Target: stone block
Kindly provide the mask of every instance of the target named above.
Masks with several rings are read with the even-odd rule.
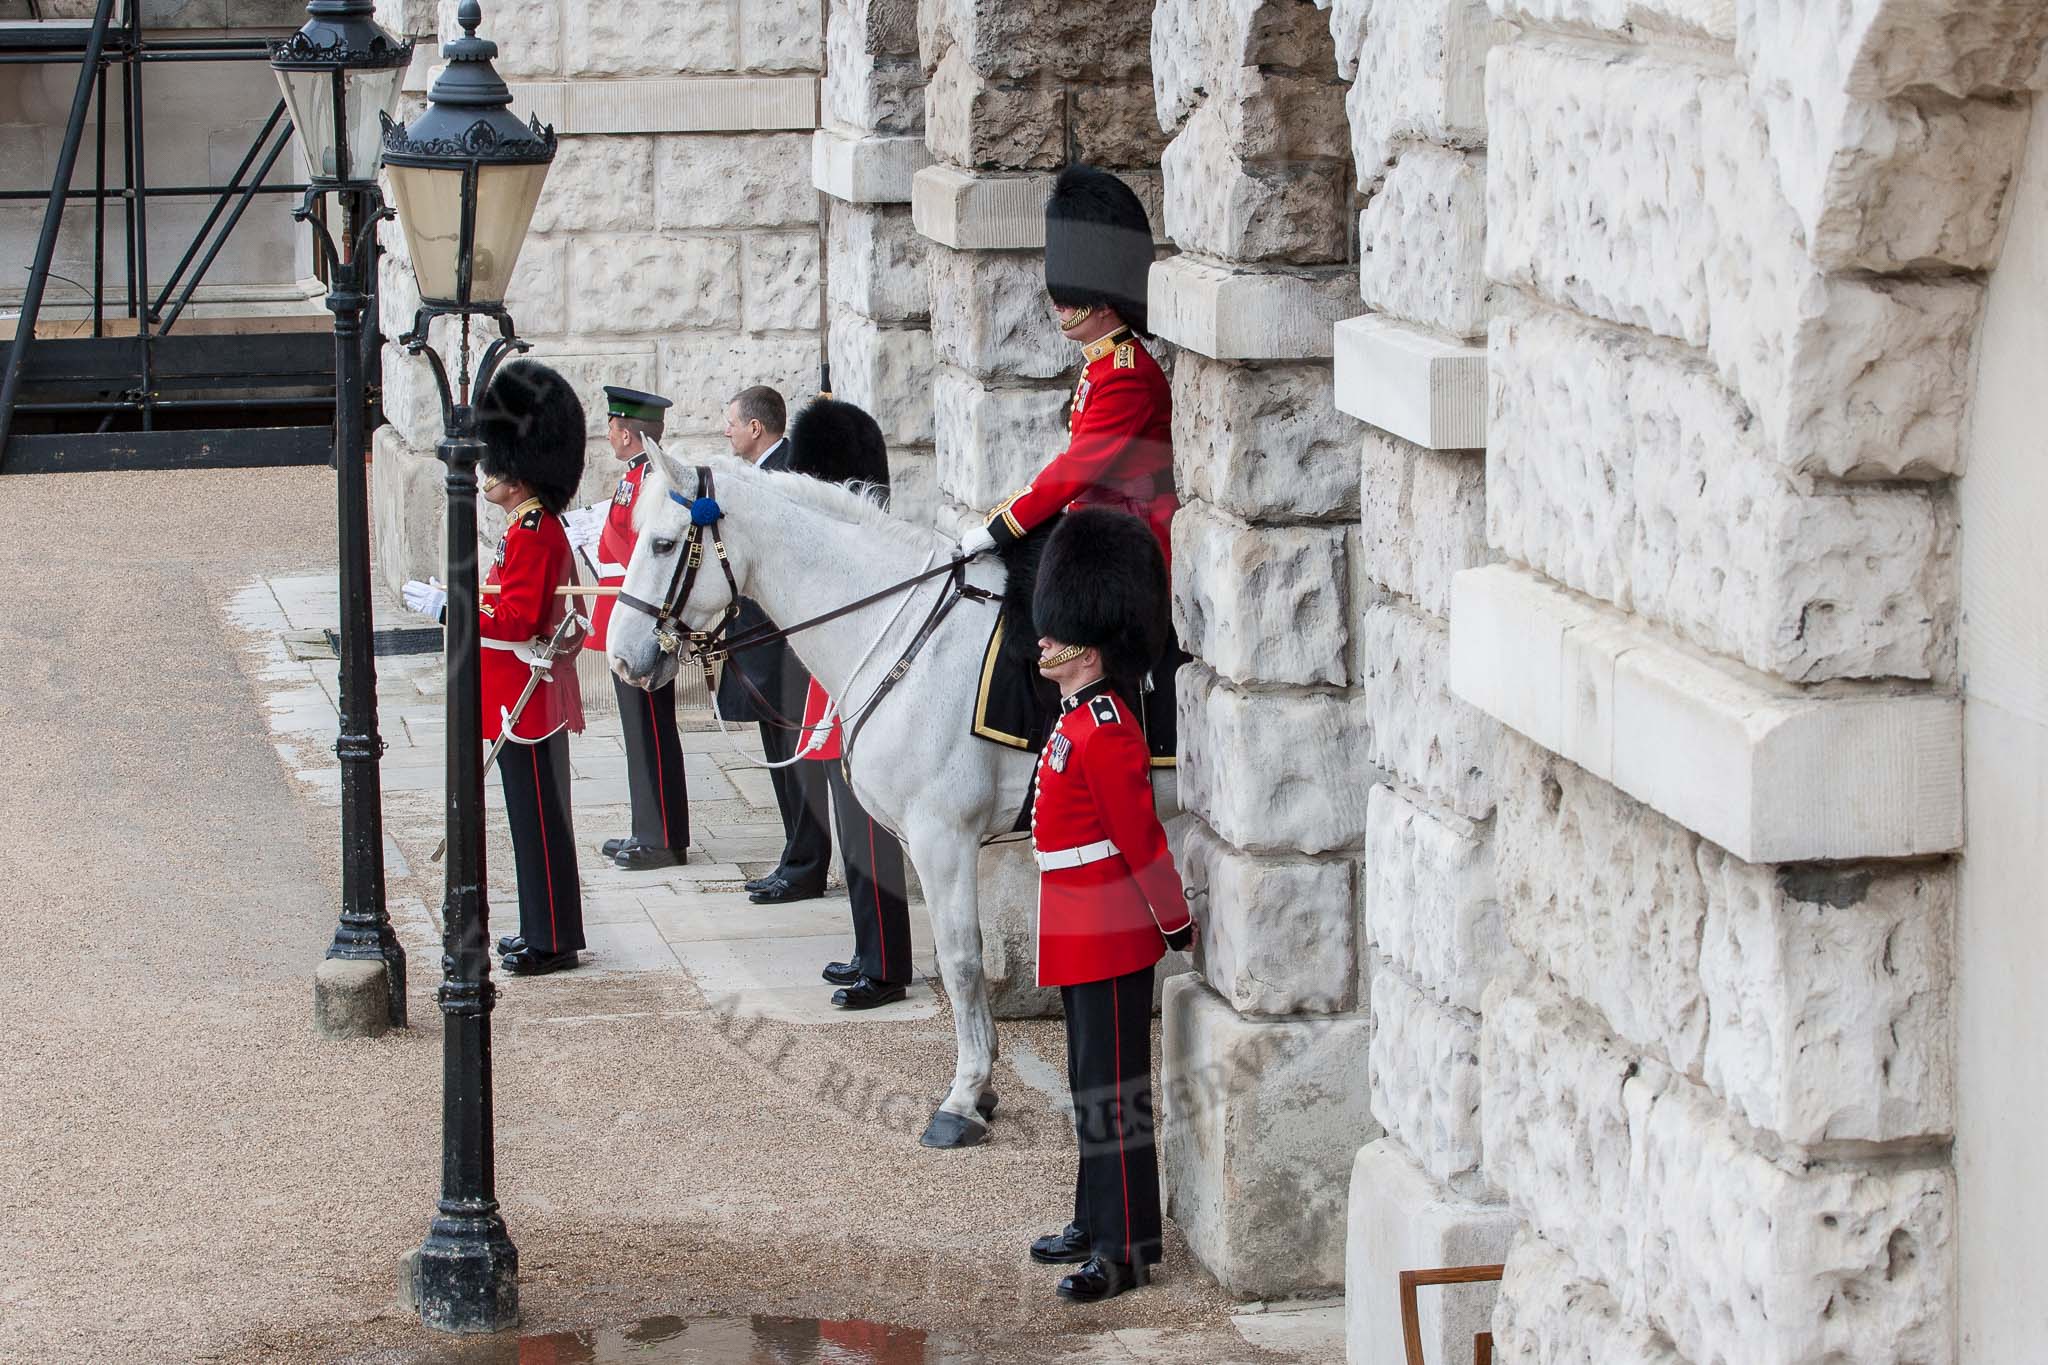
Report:
[[[673,400],[667,427],[670,437],[721,437],[726,402],[741,389],[757,383],[776,388],[793,410],[817,391],[819,347],[815,336],[777,337],[725,334],[682,335],[660,341],[659,391]]]
[[[1360,216],[1358,240],[1361,293],[1370,309],[1463,338],[1485,334],[1492,293],[1483,269],[1486,224],[1485,155],[1432,146],[1409,148],[1389,170]]]
[[[1300,71],[1251,65],[1232,67],[1217,74],[1209,101],[1221,116],[1227,142],[1247,162],[1321,161],[1336,164],[1349,162],[1350,149],[1343,105],[1345,88],[1326,60],[1319,71]]]
[[[1954,1361],[1954,1176],[1940,1158],[1810,1160],[1770,1154],[1703,1089],[1609,1035],[1596,1014],[1563,996],[1537,972],[1524,982],[1499,981],[1486,997],[1482,1062],[1486,1168],[1537,1232],[1613,1293],[1624,1316],[1657,1322],[1684,1358],[1778,1365],[1829,1360],[1948,1363]]]
[[[654,388],[656,343],[644,339],[615,342],[579,338],[536,347],[531,356],[558,370],[579,395],[584,407],[587,444],[586,487],[593,498],[610,493],[616,479],[605,472],[614,460],[603,438],[606,420],[603,385],[616,384],[645,389]],[[599,462],[593,470],[591,459]]]
[[[434,376],[426,357],[409,354],[393,341],[383,346],[382,375],[382,405],[388,425],[415,449],[432,450],[442,432],[442,418]]]
[[[749,330],[817,330],[820,318],[819,238],[815,231],[748,233],[741,240],[742,319]]]
[[[1547,1365],[1582,1362],[1588,1365],[1625,1362],[1629,1365],[1689,1365],[1668,1338],[1649,1323],[1627,1316],[1605,1286],[1583,1277],[1571,1261],[1539,1236],[1523,1231],[1507,1254],[1493,1322],[1495,1359],[1503,1365]]]
[[[1380,178],[1403,142],[1427,142],[1474,148],[1486,139],[1484,70],[1488,49],[1505,35],[1482,0],[1336,0],[1332,22],[1339,74],[1351,84],[1346,105],[1359,184],[1369,187]]]
[[[531,339],[558,336],[567,330],[566,298],[568,277],[565,265],[569,243],[563,239],[529,238],[524,245],[507,288],[506,305],[517,320],[520,335]]]
[[[935,364],[928,330],[909,328],[883,328],[861,315],[836,311],[832,321],[830,352],[835,396],[860,406],[876,419],[889,446],[931,444],[933,436]]]
[[[821,85],[822,119],[828,124],[855,133],[915,137],[922,146],[925,77],[915,57],[883,56],[854,50],[844,36],[836,16],[827,34],[827,66]]]
[[[1366,858],[1363,862],[1364,939],[1405,975],[1444,1004],[1476,1013],[1488,983],[1513,960],[1495,891],[1494,858],[1489,828],[1459,816],[1403,788],[1376,784],[1369,795]]]
[[[1138,81],[1072,87],[1070,125],[1073,142],[1072,158],[1095,166],[1147,168],[1157,166],[1168,139],[1158,124],[1150,81]]]
[[[316,969],[314,988],[314,1014],[317,1033],[329,1039],[379,1036],[390,1029],[391,984],[388,972],[382,960],[360,961],[328,958],[322,960]]]
[[[1347,212],[1350,199],[1350,175],[1341,163],[1288,163],[1273,165],[1246,161],[1231,141],[1221,110],[1206,105],[1194,113],[1163,154],[1166,233],[1183,249],[1238,261],[1314,265],[1345,261],[1349,251]]]
[[[1496,420],[1487,463],[1488,534],[1493,547],[1568,586],[1664,624],[1687,641],[1796,682],[1849,677],[1925,679],[1950,673],[1957,598],[1953,515],[1945,500],[1920,490],[1819,491],[1778,464],[1756,429],[1753,412],[1693,354],[1633,332],[1593,325],[1549,309],[1518,309],[1498,320],[1493,336]]]
[[[1283,1021],[1245,1020],[1191,973],[1168,981],[1163,1004],[1163,1068],[1159,1099],[1162,1171],[1167,1211],[1183,1231],[1192,1252],[1234,1298],[1274,1298],[1341,1283],[1344,1265],[1346,1175],[1359,1139],[1378,1136],[1364,1102],[1369,1023],[1359,1016]]]
[[[1200,499],[1248,521],[1344,518],[1357,510],[1357,426],[1334,409],[1331,368],[1314,363],[1250,366],[1210,360],[1191,351],[1178,354],[1172,374],[1175,478],[1182,497]]]
[[[899,206],[836,205],[829,216],[827,235],[829,293],[832,307],[858,313],[880,323],[919,323],[929,319],[930,303],[926,240],[915,231],[910,212]]]
[[[1340,410],[1405,440],[1433,450],[1481,449],[1486,443],[1488,400],[1487,356],[1485,346],[1451,341],[1422,329],[1376,315],[1364,315],[1335,323],[1335,402]]]
[[[386,589],[395,595],[408,579],[445,578],[445,470],[430,448],[411,447],[397,428],[387,423],[373,434],[370,473],[370,510],[376,574]]]
[[[1394,1139],[1384,1138],[1362,1147],[1353,1162],[1348,1206],[1345,1269],[1346,1358],[1350,1365],[1406,1365],[1397,1291],[1401,1271],[1456,1266],[1496,1264],[1504,1260],[1520,1220],[1506,1207],[1459,1198],[1430,1179]],[[1469,1358],[1475,1334],[1487,1330],[1497,1291],[1488,1283],[1419,1289],[1417,1317],[1426,1360],[1459,1361]],[[1593,1357],[1604,1365],[1615,1358]]]
[[[1369,1071],[1372,1115],[1391,1139],[1399,1141],[1433,1179],[1465,1194],[1483,1194],[1479,1108],[1480,1085],[1478,1016],[1435,1000],[1382,958],[1373,961],[1368,993],[1373,1024]]]
[[[891,479],[890,508],[898,516],[917,524],[936,527],[939,500],[935,458],[930,447],[898,447],[890,451]]]
[[[1000,170],[1053,170],[1063,164],[1065,148],[1065,89],[1055,78],[991,79],[977,73],[957,46],[937,65],[925,89],[926,141],[936,159],[960,168]]]
[[[1351,311],[1356,291],[1356,272],[1344,270],[1246,272],[1180,255],[1154,264],[1149,279],[1148,319],[1156,336],[1210,359],[1252,361],[1327,359],[1332,355],[1334,323]]]
[[[932,390],[938,486],[948,497],[981,514],[1024,486],[1064,443],[1065,427],[1062,414],[1069,395],[1064,388],[991,388],[956,369],[940,368]]]
[[[927,70],[937,65],[949,49],[957,46],[970,69],[984,77],[1019,81],[1041,73],[1074,83],[1144,78],[1147,68],[1150,8],[1117,0],[926,0],[918,6],[918,50]]]
[[[991,1009],[998,1018],[1057,1018],[1062,1013],[1059,988],[1036,985],[1036,936],[1038,873],[1026,841],[984,845],[980,851],[976,886],[977,906],[983,939],[983,963],[989,989]]]
[[[544,21],[551,32],[559,20],[566,33],[566,62],[562,69],[567,76],[673,76],[679,72],[727,72],[738,68],[738,27],[726,2],[683,5],[567,5],[560,10],[540,5],[515,7]],[[507,37],[492,31],[502,53],[510,50]],[[443,33],[453,32],[444,19]]]
[[[1044,205],[1054,181],[1049,175],[979,175],[950,166],[929,166],[915,173],[911,196],[913,222],[917,232],[929,240],[959,250],[1042,249],[1044,244]]]
[[[1451,686],[1466,701],[1751,863],[1919,856],[1952,851],[1961,842],[1961,707],[1952,695],[1845,687],[1830,695],[1813,695],[1755,673],[1685,652],[1642,625],[1512,566],[1495,565],[1458,574],[1453,587]]]
[[[856,204],[893,204],[910,202],[913,175],[930,163],[930,154],[921,136],[855,136],[829,127],[814,134],[812,176],[814,188],[846,202]]]
[[[939,360],[983,380],[1047,380],[1063,378],[1078,362],[1078,350],[1061,336],[1045,293],[1041,253],[940,251],[929,253],[933,338]]]
[[[1493,811],[1499,727],[1490,717],[1454,696],[1450,689],[1449,632],[1443,620],[1388,601],[1363,605],[1359,627],[1366,672],[1362,687],[1369,731],[1366,761],[1386,770],[1467,818],[1485,819]]]
[[[730,237],[612,236],[576,238],[570,246],[570,271],[576,287],[570,291],[570,321],[572,330],[585,334],[661,332],[676,328],[731,326],[742,321],[738,242]]]
[[[1350,862],[1267,857],[1242,853],[1196,820],[1179,864],[1201,928],[1201,959],[1204,978],[1239,1014],[1268,1016],[1343,1013],[1358,1005],[1352,901],[1354,865]]]
[[[808,132],[816,126],[817,79],[809,75],[725,77],[676,76],[594,81],[583,79],[509,82],[515,108],[568,135],[655,133],[705,133],[789,130]]]
[[[770,72],[820,70],[820,0],[746,0],[737,7],[740,67],[747,70]]]
[[[1226,841],[1249,852],[1318,854],[1360,845],[1365,829],[1367,722],[1361,703],[1325,693],[1283,690],[1248,692],[1223,683],[1207,667],[1193,663],[1179,673],[1180,794],[1183,808],[1201,816]]]
[[[817,195],[808,175],[812,137],[801,132],[745,136],[701,135],[661,137],[655,172],[656,223],[664,230],[812,225],[817,221]]]
[[[1173,130],[1206,99],[1231,99],[1248,73],[1294,74],[1313,79],[1332,79],[1338,74],[1321,8],[1302,3],[1268,3],[1264,0],[1161,0],[1151,14],[1150,63],[1160,125]],[[1327,132],[1341,132],[1341,117],[1325,119]]]
[[[1184,504],[1173,520],[1173,614],[1181,646],[1235,683],[1265,682],[1344,685],[1348,681],[1349,605],[1341,527],[1249,526],[1196,502]]]
[[[1503,798],[1496,842],[1497,871],[1509,934],[1519,950],[1603,1014],[1616,1031],[1722,1095],[1749,1123],[1798,1144],[1942,1136],[1952,1127],[1954,1083],[1947,967],[1954,896],[1953,870],[1929,863],[1762,867],[1744,862],[1647,809],[1586,772],[1516,737],[1504,746]]]
[[[1422,610],[1443,617],[1450,613],[1452,580],[1458,572],[1490,561],[1485,532],[1486,486],[1484,461],[1471,454],[1434,452],[1373,428],[1364,436],[1361,488],[1361,550],[1367,574],[1387,589],[1413,599]]]
[[[1863,98],[1896,95],[1914,86],[1929,86],[1956,97],[2030,87],[2040,80],[2048,37],[2048,16],[2024,0],[1996,0],[1980,4],[1943,3],[1920,5],[1888,1],[1840,12],[1829,38],[1855,57],[1843,70],[1843,86]],[[1752,27],[1769,19],[1760,5],[1757,13],[1744,12],[1745,45]]]
[[[623,136],[561,137],[531,224],[531,231],[572,233],[644,230],[655,219],[654,141],[645,137]]]
[[[494,66],[500,76],[507,78],[553,74],[580,69],[564,65],[564,48],[560,34],[562,12],[548,5],[499,6],[489,12],[480,33],[498,45]],[[457,18],[459,0],[440,0],[436,31],[444,42],[458,38],[463,33]],[[576,56],[572,37],[569,55],[572,64]]]

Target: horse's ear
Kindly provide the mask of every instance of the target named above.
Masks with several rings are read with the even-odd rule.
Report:
[[[685,492],[686,496],[695,489],[695,480],[692,468],[668,453],[655,441],[650,438],[644,438],[644,445],[671,491]]]

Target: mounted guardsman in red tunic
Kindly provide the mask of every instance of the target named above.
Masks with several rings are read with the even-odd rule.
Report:
[[[1060,716],[1039,758],[1030,828],[1041,880],[1037,920],[1038,983],[1061,988],[1080,1163],[1073,1219],[1063,1231],[1036,1240],[1030,1252],[1038,1262],[1082,1265],[1057,1285],[1060,1296],[1085,1303],[1105,1299],[1147,1282],[1146,1267],[1160,1258],[1161,1214],[1153,1128],[1150,1031],[1154,968],[1168,946],[1186,948],[1196,931],[1153,804],[1148,748],[1131,700],[1140,678],[1159,656],[1166,633],[1168,576],[1149,526],[1123,511],[1097,507],[1070,512],[1050,535],[1033,601],[1042,671],[1061,691]]]
[[[1034,750],[1045,736],[1048,697],[1032,689],[1025,618],[1034,553],[1026,538],[1068,509],[1107,506],[1131,512],[1148,527],[1170,566],[1170,524],[1179,504],[1173,482],[1170,387],[1165,373],[1139,338],[1147,333],[1147,281],[1155,250],[1148,218],[1134,191],[1110,173],[1078,163],[1063,170],[1046,205],[1045,279],[1063,333],[1082,344],[1083,365],[1069,409],[1067,446],[959,542],[962,554],[1002,551],[1013,584],[1023,590],[1002,614],[987,650],[972,730],[983,739]],[[1172,674],[1184,657],[1169,637],[1158,658],[1149,662],[1135,698],[1155,765],[1171,766],[1177,749]]]

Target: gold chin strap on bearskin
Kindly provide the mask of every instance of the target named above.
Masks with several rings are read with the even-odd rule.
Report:
[[[1051,655],[1040,659],[1037,664],[1040,671],[1044,671],[1061,666],[1079,657],[1089,647],[1081,645],[1069,645]]]
[[[1091,317],[1094,311],[1094,306],[1090,305],[1082,308],[1070,318],[1063,318],[1059,320],[1059,326],[1063,333],[1069,333],[1081,326]]]

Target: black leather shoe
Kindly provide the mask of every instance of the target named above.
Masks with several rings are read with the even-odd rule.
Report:
[[[877,982],[862,976],[851,985],[836,991],[832,998],[833,1006],[847,1010],[864,1010],[906,999],[907,989],[904,985]]]
[[[615,857],[626,848],[636,845],[638,840],[631,836],[609,839],[602,844],[601,851],[608,858]]]
[[[775,879],[774,873],[765,876],[748,880],[744,885],[744,889],[750,893],[758,891],[762,889]]]
[[[1080,1269],[1061,1278],[1056,1289],[1057,1295],[1071,1301],[1085,1303],[1100,1302],[1148,1283],[1147,1269],[1142,1262],[1128,1263],[1112,1261],[1100,1256],[1093,1256]]]
[[[521,935],[506,935],[500,937],[497,942],[497,949],[501,955],[511,954],[522,951],[525,947],[525,941]]]
[[[826,965],[822,972],[822,978],[827,982],[836,986],[853,986],[861,979],[862,973],[858,965],[851,962],[834,962]]]
[[[1045,1264],[1082,1264],[1092,1259],[1091,1245],[1087,1233],[1077,1225],[1071,1223],[1061,1232],[1040,1237],[1031,1244],[1030,1255],[1034,1261]]]
[[[686,860],[686,850],[663,848],[635,843],[621,850],[613,859],[614,864],[623,870],[634,871],[647,870],[684,864]]]
[[[505,955],[501,963],[507,972],[517,975],[539,975],[572,969],[579,965],[579,953],[575,949],[548,955],[523,946],[519,950]]]
[[[794,902],[817,898],[823,895],[824,886],[798,887],[779,877],[771,877],[757,890],[749,895],[750,902],[761,904],[772,904]]]

